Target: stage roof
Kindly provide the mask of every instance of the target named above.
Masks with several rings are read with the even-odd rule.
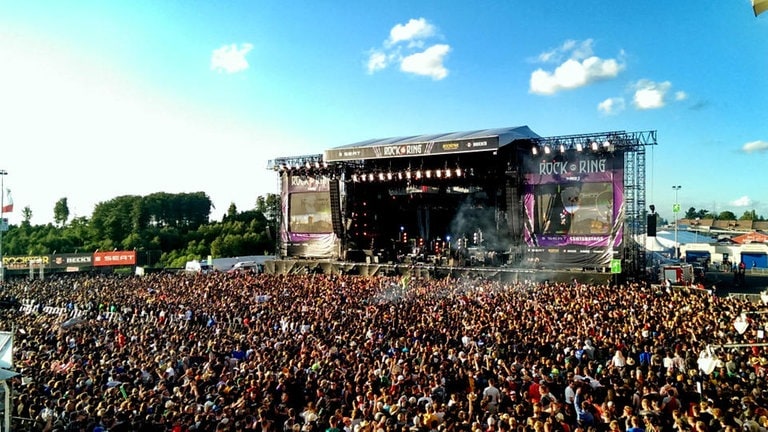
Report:
[[[401,157],[411,157],[496,150],[518,140],[529,140],[542,138],[527,126],[500,128],[424,135],[367,140],[326,150],[324,160],[329,162],[353,160],[378,159]]]

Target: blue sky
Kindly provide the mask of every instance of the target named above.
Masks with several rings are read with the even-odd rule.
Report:
[[[276,157],[320,153],[327,149],[368,139],[525,125],[543,136],[613,131],[658,131],[658,145],[647,149],[647,203],[654,203],[663,217],[672,219],[673,185],[682,185],[677,198],[683,209],[731,210],[739,216],[751,209],[768,218],[768,122],[766,118],[768,94],[768,13],[755,17],[749,0],[714,2],[651,0],[642,2],[570,1],[294,1],[75,1],[0,1],[0,166],[9,172],[3,182],[12,192],[15,210],[10,216],[11,223],[20,223],[22,207],[30,206],[35,224],[52,222],[54,203],[65,196],[73,216],[90,216],[95,204],[122,195],[206,191],[215,203],[214,218],[219,219],[234,202],[240,211],[253,208],[258,196],[277,192],[277,175],[267,169],[267,161]]]

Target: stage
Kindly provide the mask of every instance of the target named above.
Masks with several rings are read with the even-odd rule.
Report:
[[[549,281],[553,283],[560,282],[572,282],[575,278],[578,282],[599,284],[615,283],[615,275],[605,271],[497,267],[462,267],[442,265],[375,263],[364,263],[327,260],[295,259],[276,259],[265,261],[264,266],[264,272],[270,274],[337,274],[365,276],[408,276],[416,278],[435,278],[490,279],[505,282],[520,282],[525,281],[540,282]]]
[[[617,266],[626,277],[638,277],[646,271],[645,251],[631,240],[645,235],[647,222],[645,206],[645,145],[655,145],[655,131],[637,132],[614,131],[542,138],[526,126],[516,127],[369,140],[330,149],[323,154],[276,159],[268,164],[279,176],[280,194],[278,255],[290,260],[274,262],[274,273],[290,273],[295,268],[323,273],[351,273],[363,275],[416,273],[432,277],[477,276],[516,280],[543,272],[572,274],[573,269],[602,269],[594,275],[601,278],[608,267]]]

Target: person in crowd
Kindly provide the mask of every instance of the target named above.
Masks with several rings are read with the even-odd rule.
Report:
[[[345,431],[514,430],[518,432],[602,431],[733,431],[768,427],[768,350],[758,346],[715,351],[720,365],[710,376],[698,369],[697,357],[707,346],[757,341],[767,319],[755,313],[743,335],[733,330],[733,317],[758,308],[744,300],[676,291],[656,293],[637,281],[617,288],[602,284],[411,278],[407,286],[394,276],[290,275],[215,273],[188,275],[162,273],[139,276],[95,275],[52,275],[43,280],[12,279],[3,286],[5,293],[21,300],[21,308],[0,311],[7,330],[13,330],[13,370],[20,375],[11,379],[13,431],[103,431]]]

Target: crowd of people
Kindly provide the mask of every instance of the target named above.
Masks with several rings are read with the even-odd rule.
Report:
[[[44,280],[7,280],[2,293],[20,299],[23,306],[1,311],[5,329],[13,332],[13,363],[18,376],[9,380],[14,431],[74,431],[97,432],[156,431],[359,431],[676,432],[761,431],[768,428],[768,356],[761,346],[765,324],[754,303],[685,290],[660,290],[637,283],[614,286],[592,283],[554,283],[332,275],[275,275],[244,273],[52,276]],[[696,361],[707,346],[719,359],[715,371],[705,375]],[[737,316],[746,316],[747,328],[733,326]],[[724,349],[726,343],[751,345]]]

